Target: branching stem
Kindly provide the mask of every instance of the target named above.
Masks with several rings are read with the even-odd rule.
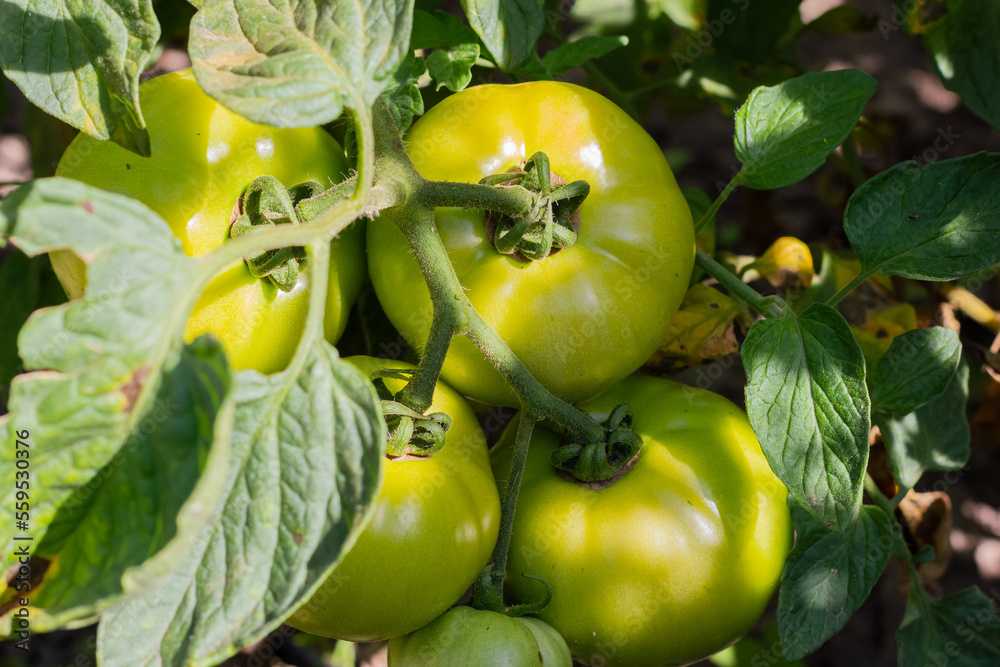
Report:
[[[703,270],[714,278],[734,296],[747,303],[763,316],[779,318],[785,315],[787,307],[779,297],[765,297],[745,283],[737,276],[699,249],[696,253],[696,264]]]

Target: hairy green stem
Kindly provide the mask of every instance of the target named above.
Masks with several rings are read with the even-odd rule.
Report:
[[[893,516],[895,508],[890,501],[882,493],[874,479],[870,474],[866,473],[865,477],[863,481],[864,488],[875,504],[887,513],[890,518]]]
[[[599,441],[604,434],[601,426],[581,410],[555,397],[543,387],[503,341],[482,318],[470,303],[449,259],[447,251],[433,223],[432,209],[424,209],[421,213],[418,207],[403,206],[401,210],[392,212],[397,224],[408,240],[424,275],[431,295],[436,321],[440,310],[452,310],[450,315],[442,315],[443,322],[454,324],[453,334],[464,334],[478,347],[513,389],[523,406],[529,406],[542,416],[551,419],[571,432],[578,442],[585,444]]]
[[[428,207],[441,207],[445,206],[488,210],[513,217],[519,217],[529,214],[535,203],[535,196],[522,186],[491,186],[476,184],[449,182],[423,181],[419,186],[416,196],[417,202]]]
[[[434,304],[431,328],[414,375],[401,392],[399,399],[404,405],[422,413],[430,406],[435,386],[445,359],[452,337],[463,328],[465,313],[458,307],[440,307]],[[454,270],[450,262],[442,263],[440,257],[427,247],[427,243],[423,239],[429,236],[428,229],[433,233],[434,216],[432,208],[414,208],[415,217],[400,224],[410,241],[422,269],[431,271],[436,275],[449,271],[454,275]],[[445,294],[442,298],[457,303],[462,295],[455,291],[450,298]],[[443,291],[449,289],[442,284]]]
[[[714,278],[734,296],[747,303],[764,317],[782,318],[785,314],[783,303],[778,297],[765,297],[745,283],[727,269],[701,250],[696,249],[696,265]]]
[[[501,520],[497,542],[492,559],[491,584],[502,600],[503,592],[503,583],[505,576],[514,518],[521,480],[527,457],[531,438],[538,416],[528,407],[520,412],[513,453],[507,484],[501,502]]]
[[[844,298],[868,279],[871,275],[862,271],[843,288],[827,301],[827,305],[834,307]]]
[[[324,238],[314,239],[309,248],[309,254],[310,260],[308,269],[309,291],[309,307],[306,322],[296,354],[308,354],[304,351],[313,341],[325,339],[324,328],[326,297],[329,279],[330,245]]]
[[[737,174],[727,185],[705,213],[697,223],[695,229],[696,233],[701,230],[710,223],[723,203],[727,200],[729,196],[739,183],[739,174]]]
[[[926,611],[930,601],[921,581],[916,566],[916,562],[897,523],[894,533],[896,544],[896,555],[902,559],[906,568],[910,582],[910,594]],[[891,520],[895,521],[895,510],[899,502],[900,492],[892,499],[887,499],[882,493],[874,479],[866,473],[864,481],[864,488],[875,504],[885,511]]]

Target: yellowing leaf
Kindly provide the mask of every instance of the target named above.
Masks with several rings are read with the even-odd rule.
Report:
[[[795,237],[781,237],[770,246],[751,266],[763,277],[776,287],[809,287],[812,282],[815,273],[811,253],[807,245]]]
[[[711,287],[701,284],[695,284],[687,292],[679,310],[675,315],[658,351],[648,363],[663,370],[676,370],[739,352],[734,325],[738,322],[744,329],[749,327],[750,315],[746,306],[739,301],[729,298]]]
[[[885,353],[895,336],[914,329],[918,328],[915,308],[907,303],[894,305],[886,305],[876,308],[868,308],[865,312],[865,321],[860,324],[850,326],[870,366]]]

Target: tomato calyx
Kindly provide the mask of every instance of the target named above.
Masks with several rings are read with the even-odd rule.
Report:
[[[567,441],[551,453],[551,462],[567,480],[594,489],[606,488],[623,477],[635,464],[640,454],[643,439],[633,430],[633,414],[631,406],[626,402],[615,407],[603,424],[604,436],[601,441],[584,445]]]
[[[319,182],[308,181],[286,189],[276,177],[265,175],[254,179],[236,203],[230,228],[230,238],[236,238],[256,230],[271,228],[279,224],[301,224],[298,203],[313,197],[325,190]],[[270,282],[283,291],[289,292],[293,290],[297,282],[300,270],[304,269],[306,253],[303,247],[287,247],[259,252],[245,258],[245,263],[253,276]]]
[[[397,400],[398,396],[393,394],[387,387],[383,379],[387,377],[408,380],[413,376],[414,369],[386,369],[374,372],[371,377],[380,399],[382,413],[387,425],[388,433],[386,448],[386,457],[396,460],[427,458],[442,449],[445,443],[445,435],[452,425],[452,418],[447,413],[441,412],[422,414],[410,408]]]
[[[478,182],[484,185],[519,185],[536,195],[534,205],[529,213],[522,217],[514,217],[487,210],[484,220],[486,236],[498,252],[522,261],[538,261],[575,243],[580,226],[578,209],[589,193],[591,187],[584,181],[569,182],[551,171],[548,158],[543,152],[536,152],[519,168],[485,177]]]

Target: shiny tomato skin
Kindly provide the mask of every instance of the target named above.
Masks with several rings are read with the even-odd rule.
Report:
[[[517,167],[538,150],[548,154],[552,172],[569,181],[587,180],[591,191],[581,207],[578,242],[539,261],[525,262],[497,252],[486,236],[482,210],[440,208],[435,221],[458,277],[474,307],[546,388],[570,402],[588,399],[635,371],[656,349],[685,292],[693,265],[695,244],[691,214],[660,148],[634,120],[600,94],[568,83],[536,82],[514,85],[485,85],[467,89],[434,106],[408,133],[407,150],[420,174],[427,179],[470,182]],[[406,239],[388,218],[370,222],[367,233],[370,273],[378,298],[394,326],[420,352],[428,336],[432,311],[429,293]],[[517,406],[516,398],[507,384],[469,340],[459,336],[452,341],[441,377],[464,394],[486,403]]]
[[[703,659],[741,638],[758,619],[776,589],[791,542],[792,531],[785,486],[771,472],[744,412],[719,395],[660,378],[632,377],[581,407],[602,420],[618,403],[627,402],[634,408],[635,430],[644,440],[637,462],[621,479],[599,490],[568,481],[550,464],[549,457],[560,436],[541,427],[534,431],[515,515],[506,586],[510,604],[538,598],[540,585],[519,574],[544,577],[553,588],[552,602],[538,616],[564,636],[576,660],[585,664],[630,667],[662,667],[684,665]],[[505,487],[516,423],[511,425],[491,454],[499,487]]]
[[[459,599],[487,563],[496,544],[500,517],[499,497],[490,467],[485,437],[469,404],[456,392],[439,381],[429,412],[446,412],[454,419],[443,448],[428,459],[386,460],[383,484],[376,498],[371,520],[319,590],[286,623],[305,632],[358,642],[386,639],[415,631],[444,612]],[[369,375],[382,367],[413,369],[411,364],[358,356],[344,359]],[[404,386],[401,380],[386,379],[387,388],[395,392]]]
[[[451,667],[459,665],[483,667],[572,667],[572,660],[565,642],[550,626],[534,618],[512,618],[497,612],[476,610],[466,606],[459,606],[452,609],[414,633],[390,640],[388,652],[389,667]]]
[[[327,187],[342,179],[348,166],[342,149],[332,137],[320,128],[283,129],[253,123],[226,109],[202,91],[189,69],[156,77],[140,85],[140,100],[151,143],[152,157],[140,157],[109,141],[100,141],[82,133],[75,138],[60,161],[56,174],[138,199],[166,220],[189,256],[211,253],[227,240],[234,203],[254,178],[270,173],[288,187],[313,179]],[[292,292],[283,292],[269,282],[253,277],[243,262],[233,264],[207,286],[193,310],[184,332],[187,342],[208,332],[220,339],[234,369],[252,368],[268,374],[287,366],[300,338],[308,306],[308,280],[303,271]],[[331,263],[325,317],[325,337],[333,343],[342,335],[350,308],[365,278],[364,229],[355,223],[331,242]],[[50,255],[56,273],[71,299],[82,295],[86,284],[86,266],[70,252],[62,251]]]

